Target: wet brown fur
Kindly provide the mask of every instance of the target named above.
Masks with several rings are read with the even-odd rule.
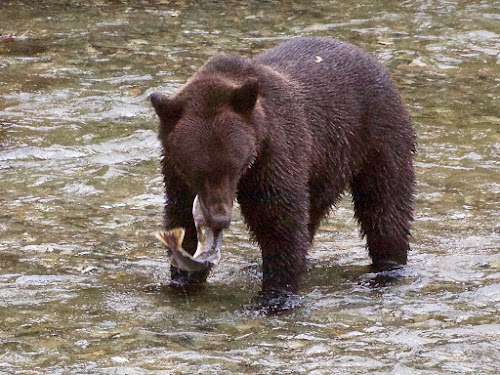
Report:
[[[370,257],[376,267],[406,263],[414,190],[414,175],[412,160],[415,149],[415,137],[408,114],[401,102],[395,85],[384,68],[363,51],[352,45],[327,38],[296,38],[249,60],[236,57],[219,56],[211,59],[174,95],[168,99],[159,94],[153,94],[151,99],[161,121],[159,137],[162,143],[164,156],[162,169],[166,189],[165,228],[186,227],[184,248],[193,254],[196,248],[196,233],[191,212],[194,197],[198,193],[203,202],[206,217],[214,223],[224,225],[236,196],[251,234],[261,247],[263,260],[263,291],[277,290],[296,291],[305,269],[307,252],[321,221],[346,189],[351,189],[357,218],[366,237]],[[172,268],[172,278],[185,281],[188,275]],[[189,276],[191,282],[204,281],[207,273]]]

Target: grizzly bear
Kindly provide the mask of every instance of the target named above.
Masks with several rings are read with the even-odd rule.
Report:
[[[416,145],[415,134],[407,111],[402,103],[395,84],[384,67],[359,48],[347,43],[327,38],[295,38],[250,59],[226,56],[213,57],[177,92],[168,98],[158,93],[151,94],[150,99],[160,119],[159,136],[163,150],[162,169],[166,191],[165,228],[183,227],[186,231],[183,247],[192,255],[198,246],[192,211],[194,197],[198,195],[204,216],[211,229],[220,231],[230,225],[233,203],[236,198],[250,232],[262,250],[263,270],[262,292],[296,292],[306,267],[306,256],[320,223],[347,188],[352,193],[355,215],[360,224],[374,269],[381,270],[407,263],[415,179],[412,161]],[[182,283],[204,282],[209,271],[189,273],[172,267],[172,281]]]

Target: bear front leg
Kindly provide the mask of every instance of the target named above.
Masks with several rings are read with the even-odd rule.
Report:
[[[309,215],[308,210],[307,197],[299,193],[295,195],[289,194],[292,199],[285,199],[276,194],[240,194],[239,199],[241,209],[251,233],[260,246],[263,260],[263,276],[262,291],[266,294],[295,293],[298,289],[300,280],[306,270],[306,256],[311,243],[308,228]],[[266,195],[269,199],[265,199]]]
[[[263,263],[263,273],[262,290],[264,293],[287,292],[297,293],[299,287],[299,283],[306,269],[306,257],[309,246],[308,239],[301,235],[297,235],[287,234],[280,236],[277,232],[268,230],[273,238],[268,241],[267,236],[256,236],[261,247]]]
[[[165,221],[164,225],[166,230],[180,227],[185,228],[185,235],[182,248],[192,255],[195,253],[197,246],[197,234],[192,213],[192,208],[195,195],[190,193],[187,187],[174,177],[169,177],[165,182],[166,190]],[[209,275],[209,270],[189,273],[181,270],[171,265],[170,268],[172,281],[170,286],[184,288],[189,285],[194,285],[204,283]]]

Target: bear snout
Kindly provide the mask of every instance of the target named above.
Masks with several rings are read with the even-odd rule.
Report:
[[[206,199],[200,198],[200,207],[203,214],[204,220],[204,224],[209,227],[214,231],[219,230],[227,229],[230,225],[232,213],[232,201],[227,201],[227,202],[218,200]]]
[[[230,224],[231,220],[231,215],[224,214],[222,215],[216,215],[212,216],[209,220],[209,226],[214,230],[223,230],[228,228]]]
[[[230,225],[232,213],[232,202],[230,201],[226,202],[222,201],[216,202],[210,202],[206,207],[206,217],[207,225],[214,230],[220,230],[227,229]]]

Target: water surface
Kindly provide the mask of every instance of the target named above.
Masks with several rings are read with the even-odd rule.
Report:
[[[360,1],[354,5],[337,1],[75,1],[49,2],[4,0],[0,5],[0,261],[0,374],[426,374],[498,374],[500,370],[500,208],[500,3],[496,1]],[[169,275],[165,252],[152,233],[162,225],[163,190],[159,167],[159,145],[156,139],[157,121],[146,97],[153,91],[174,92],[211,56],[220,52],[250,56],[298,35],[334,37],[359,45],[389,68],[412,115],[419,140],[416,168],[418,181],[416,211],[409,266],[382,280],[368,270],[369,261],[354,218],[350,201],[347,196],[322,227],[311,250],[309,268],[300,293],[301,304],[290,313],[267,317],[250,308],[260,288],[260,257],[238,214],[224,240],[224,257],[204,289],[194,297],[162,292]]]

